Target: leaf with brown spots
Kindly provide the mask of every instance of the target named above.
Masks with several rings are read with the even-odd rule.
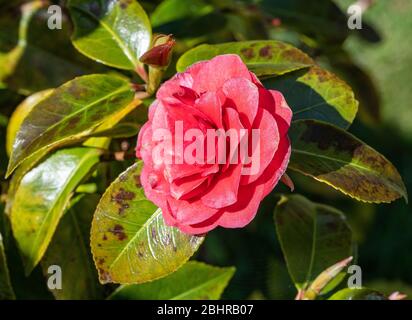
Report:
[[[274,216],[276,225],[276,229],[283,253],[285,257],[288,269],[297,289],[304,289],[313,281],[326,269],[340,261],[352,255],[353,246],[352,237],[352,233],[343,214],[339,211],[331,207],[314,203],[300,195],[292,195],[290,196],[283,196],[276,207]],[[334,281],[324,288],[324,292],[329,291],[342,280],[342,276],[337,276]]]
[[[407,201],[407,192],[401,177],[393,164],[382,155],[352,135],[343,130],[328,124],[311,120],[301,120],[294,123],[291,127],[289,133],[292,145],[292,153],[289,168],[310,176],[319,181],[323,182],[348,195],[361,201],[379,203],[393,201],[403,196]]]
[[[109,1],[87,0],[69,0],[69,8],[75,27],[72,41],[75,47],[82,53],[90,58],[107,65],[122,69],[135,70],[143,67],[143,63],[139,62],[139,57],[146,52],[149,48],[151,40],[151,26],[148,16],[138,2],[134,0],[113,0]]]
[[[358,103],[351,88],[334,74],[317,66],[312,66],[311,68],[290,73],[281,77],[272,78],[263,81],[264,86],[269,89],[274,89],[282,92],[288,104],[291,108],[293,112],[293,120],[308,119],[314,119],[328,122],[345,129],[348,128],[355,118],[358,110]]]
[[[307,55],[300,50],[289,44],[273,40],[264,40],[260,41],[253,41],[233,42],[213,45],[203,44],[188,51],[179,58],[176,68],[180,72],[184,71],[189,66],[196,62],[203,60],[208,60],[218,55],[225,54],[235,54],[239,55],[250,70],[260,77],[277,76],[308,67],[314,64],[313,60]]]
[[[196,261],[190,261],[177,271],[170,275],[161,279],[148,283],[137,285],[122,285],[108,298],[112,300],[204,300],[216,300],[220,298],[223,291],[234,274],[236,268],[232,267],[221,268],[212,266]]]
[[[8,167],[7,175],[11,174],[15,168],[31,155],[60,146],[80,141],[92,133],[107,120],[127,109],[133,100],[134,93],[127,80],[113,75],[89,75],[80,77],[68,82],[55,90],[33,107],[21,125],[14,141],[13,148]]]
[[[95,212],[91,232],[91,247],[101,283],[107,283],[111,282],[127,284],[148,282],[165,276],[177,270],[197,251],[204,237],[192,236],[182,233],[176,228],[170,227],[165,224],[160,210],[153,203],[146,199],[144,191],[138,183],[142,162],[139,162],[120,175],[105,192]]]

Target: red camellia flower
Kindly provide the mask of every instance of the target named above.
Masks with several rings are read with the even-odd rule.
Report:
[[[267,90],[237,55],[227,54],[194,64],[183,73],[179,73],[161,86],[149,111],[149,119],[139,133],[136,154],[144,163],[141,175],[141,182],[147,198],[161,208],[166,223],[190,234],[203,234],[219,226],[227,228],[238,228],[246,226],[255,216],[261,201],[275,186],[285,172],[290,156],[290,144],[287,134],[290,124],[292,113],[281,93],[273,90]]]

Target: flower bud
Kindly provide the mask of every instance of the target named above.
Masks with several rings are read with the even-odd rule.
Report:
[[[171,35],[163,35],[163,34],[155,37],[153,41],[153,47],[145,53],[140,57],[140,61],[145,64],[149,65],[156,68],[164,68],[168,66],[171,60],[172,50],[174,46],[175,42]]]

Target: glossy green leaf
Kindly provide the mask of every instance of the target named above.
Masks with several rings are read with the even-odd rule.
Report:
[[[99,161],[101,151],[97,149],[80,147],[76,148],[65,149],[58,151],[27,173],[23,178],[16,192],[11,210],[11,220],[13,233],[21,253],[27,275],[36,266],[44,254],[62,216],[76,187],[90,172]]]
[[[148,50],[151,40],[151,28],[149,19],[144,11],[137,1],[123,0],[112,0],[108,1],[90,0],[69,0],[69,7],[75,28],[72,40],[75,47],[85,55],[97,61],[113,67],[125,69],[133,70],[140,66],[139,57]]]
[[[378,203],[385,202],[390,202],[401,197],[407,198],[407,192],[401,177],[395,167],[382,155],[352,135],[340,129],[325,123],[309,120],[295,122],[289,132],[292,145],[292,153],[289,168],[310,176],[319,181],[323,182],[348,195],[359,200]]]
[[[331,300],[387,300],[387,299],[384,295],[377,291],[366,288],[347,288],[337,292],[328,299]]]
[[[105,192],[96,210],[93,221],[91,235],[91,245],[95,263],[98,270],[101,283],[107,283],[111,282],[127,284],[148,282],[165,276],[177,270],[193,255],[203,241],[203,237],[193,236],[182,233],[176,228],[170,227],[165,224],[161,211],[151,202],[145,198],[144,192],[140,184],[140,173],[142,162],[139,162],[120,175]]]
[[[9,156],[12,152],[13,144],[17,133],[23,121],[30,112],[35,105],[39,102],[45,97],[53,91],[51,90],[46,90],[34,94],[26,98],[22,103],[18,105],[10,118],[7,128],[6,145],[6,150]]]
[[[124,285],[119,287],[109,298],[113,300],[215,300],[219,299],[223,291],[234,274],[235,267],[220,268],[194,261],[190,261],[177,271],[166,277],[155,281],[138,285]]]
[[[266,41],[261,41],[255,41],[233,42],[213,45],[203,44],[188,51],[179,58],[176,68],[180,72],[184,71],[189,66],[196,62],[203,60],[209,60],[217,55],[226,54],[238,54],[246,64],[250,70],[258,76],[276,76],[311,66],[314,63],[312,59],[300,50],[288,44],[274,40]]]
[[[302,196],[298,195],[292,195],[287,197],[282,197],[275,210],[275,220],[278,237],[286,260],[289,272],[295,284],[298,289],[305,289],[320,274],[326,269],[340,261],[352,255],[352,234],[350,229],[346,222],[345,218],[341,212],[331,207],[314,203]]]
[[[134,94],[127,81],[122,78],[108,75],[90,75],[77,78],[56,89],[46,98],[36,105],[24,120],[16,137],[8,169],[8,175],[26,158],[36,152],[75,142],[80,140],[89,134],[106,120],[115,114],[127,108],[133,99]]]
[[[14,300],[15,296],[10,279],[6,256],[1,233],[0,234],[0,300]]]
[[[287,102],[293,111],[293,120],[308,119],[312,119],[321,120],[335,125],[345,129],[352,123],[357,113],[358,107],[358,103],[351,88],[334,74],[317,66],[314,66],[307,70],[303,70],[288,74],[282,77],[272,78],[264,81],[265,88],[279,90],[284,95]]]
[[[96,270],[94,266],[89,244],[91,223],[94,211],[99,199],[98,195],[83,196],[72,205],[69,208],[61,220],[50,244],[41,262],[44,275],[48,278],[48,268],[53,265],[57,265],[61,267],[63,273],[62,280],[62,289],[51,290],[54,295],[57,299],[71,300],[98,299],[103,297],[102,287],[98,282],[98,278]]]
[[[40,152],[36,153],[24,160],[18,168],[14,172],[10,180],[9,186],[7,194],[7,200],[5,212],[7,215],[11,215],[11,209],[13,205],[15,196],[18,188],[20,184],[26,173],[27,173],[32,169],[48,154],[49,150],[45,149]]]

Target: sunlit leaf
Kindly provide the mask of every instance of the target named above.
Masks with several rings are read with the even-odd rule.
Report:
[[[176,69],[180,72],[184,71],[189,66],[196,62],[203,60],[208,60],[220,54],[238,54],[247,65],[249,69],[258,76],[268,76],[281,75],[293,71],[308,67],[314,63],[312,59],[300,50],[288,44],[274,40],[266,41],[253,41],[235,42],[212,45],[204,44],[190,50],[183,54],[177,63]]]
[[[352,135],[340,129],[325,123],[309,120],[295,122],[289,132],[292,145],[292,153],[289,165],[290,169],[296,170],[317,180],[323,182],[352,197],[359,200],[378,203],[385,202],[390,202],[401,197],[407,198],[407,192],[401,177],[395,167],[382,155]]]
[[[177,271],[166,277],[155,281],[138,285],[124,285],[119,287],[109,298],[113,300],[215,300],[219,299],[223,291],[232,277],[235,271],[235,267],[223,268],[214,267],[200,262],[190,261]]]
[[[35,105],[45,97],[53,91],[51,90],[46,90],[34,94],[26,98],[21,104],[17,106],[11,117],[10,117],[7,129],[6,144],[6,149],[9,156],[12,151],[14,140],[19,129],[23,121],[30,112]]]
[[[18,244],[27,274],[36,266],[44,254],[62,216],[76,187],[87,175],[98,162],[101,151],[97,149],[80,147],[76,148],[65,149],[58,151],[27,173],[23,178],[16,192],[11,210],[11,221],[14,236]]]
[[[314,203],[299,195],[292,195],[287,197],[285,196],[278,202],[275,212],[275,219],[277,232],[286,261],[289,272],[295,284],[298,289],[304,289],[326,269],[340,261],[352,255],[352,234],[346,222],[345,218],[341,212],[331,207]]]
[[[133,70],[140,66],[139,57],[148,50],[151,39],[151,28],[149,19],[146,14],[137,1],[123,0],[97,1],[99,0],[69,0],[69,7],[75,28],[72,40],[75,47],[81,52],[92,59],[110,66],[125,69]]]
[[[284,95],[287,102],[293,111],[293,120],[306,119],[314,119],[328,122],[345,129],[352,123],[357,113],[358,107],[358,103],[351,88],[334,74],[317,66],[314,66],[309,69],[290,73],[282,77],[272,78],[264,81],[265,88],[279,90]]]
[[[140,184],[140,172],[142,163],[139,162],[120,175],[116,181],[106,190],[95,212],[91,234],[91,245],[94,258],[101,282],[106,283],[111,282],[127,284],[148,282],[165,276],[175,271],[185,263],[194,253],[203,241],[203,237],[191,236],[180,232],[177,228],[169,227],[164,222],[161,211],[155,205],[145,198],[144,192]]]
[[[134,94],[127,81],[122,78],[108,75],[90,75],[77,78],[54,90],[51,94],[34,106],[32,110],[24,120],[16,137],[8,168],[8,175],[25,159],[34,153],[81,140],[113,115],[125,109],[133,101]]]

